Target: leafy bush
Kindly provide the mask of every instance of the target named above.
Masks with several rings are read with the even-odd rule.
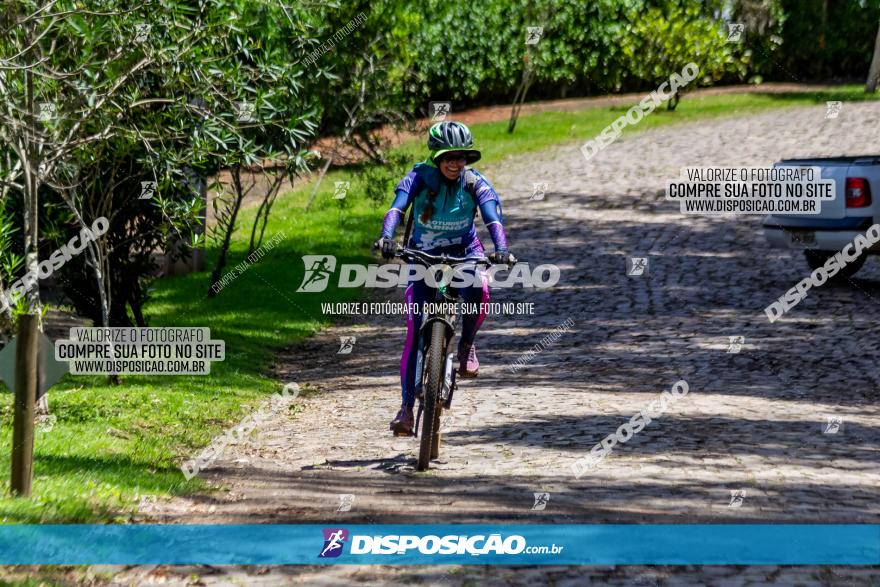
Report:
[[[628,31],[627,39],[623,44],[623,52],[629,63],[629,75],[644,82],[655,85],[669,78],[671,74],[681,72],[685,65],[692,62],[699,66],[699,77],[685,88],[691,89],[698,84],[709,85],[728,74],[744,76],[747,70],[746,59],[737,54],[737,44],[727,42],[727,31],[722,29],[717,22],[702,15],[699,7],[691,5],[678,6],[674,5],[665,10],[652,8],[632,13],[631,20],[635,23]],[[670,107],[674,108],[678,96],[670,100]]]
[[[388,204],[389,197],[393,194],[397,185],[411,167],[412,163],[409,157],[403,153],[396,151],[390,155],[389,160],[385,165],[368,164],[358,175],[365,195],[374,207],[379,207]]]
[[[14,234],[19,231],[5,206],[6,200],[0,200],[0,290],[7,291],[19,272],[24,263],[24,258],[14,250],[13,245]],[[13,312],[11,307],[0,312],[0,343],[5,344],[12,332],[13,324]]]
[[[726,30],[719,18],[722,3],[691,0],[599,0],[588,3],[572,0],[491,0],[481,3],[478,10],[461,10],[456,5],[436,0],[409,4],[420,25],[411,31],[411,42],[400,50],[414,53],[415,94],[412,100],[423,113],[429,100],[452,100],[454,110],[474,104],[511,100],[528,58],[536,80],[530,94],[533,99],[648,89],[690,61],[697,61],[704,73],[703,84],[725,79],[743,81],[748,71],[747,53],[742,45],[726,43]],[[528,26],[543,26],[543,34],[528,56],[525,43]]]

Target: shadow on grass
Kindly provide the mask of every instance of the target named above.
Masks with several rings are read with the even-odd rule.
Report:
[[[91,456],[49,455],[37,453],[35,457],[35,465],[32,497],[28,499],[9,497],[0,500],[0,519],[14,523],[73,523],[118,521],[134,508],[136,501],[127,502],[122,496],[175,495],[203,487],[202,481],[186,481],[177,467],[159,467],[121,455],[101,457]]]

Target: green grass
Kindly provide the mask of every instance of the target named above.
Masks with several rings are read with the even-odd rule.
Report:
[[[102,377],[67,376],[50,391],[51,410],[57,419],[53,429],[36,434],[34,492],[32,499],[0,498],[0,521],[7,523],[125,521],[143,495],[168,496],[204,487],[198,478],[186,482],[178,467],[183,460],[207,445],[213,436],[234,425],[259,402],[283,386],[265,375],[277,350],[312,333],[328,321],[320,313],[320,302],[354,300],[359,291],[331,289],[321,294],[295,294],[303,274],[301,255],[309,253],[334,254],[340,263],[366,261],[388,201],[376,206],[367,201],[352,168],[330,171],[309,214],[303,212],[310,186],[302,185],[279,198],[272,215],[265,240],[282,231],[286,235],[270,253],[223,289],[216,299],[207,298],[207,273],[162,279],[156,283],[146,312],[152,326],[208,326],[214,338],[226,341],[226,361],[213,364],[210,376],[126,377],[122,386],[109,386]],[[479,167],[499,162],[509,155],[533,152],[558,143],[587,141],[627,110],[623,107],[596,107],[575,112],[543,113],[521,118],[514,135],[506,134],[507,121],[472,125],[485,156]],[[660,109],[626,132],[709,117],[757,112],[775,108],[819,104],[831,99],[856,100],[865,98],[859,87],[849,86],[816,93],[735,95],[695,98],[685,96],[675,113]],[[4,394],[0,408],[0,494],[7,496],[11,430],[11,394]],[[244,258],[253,210],[246,210],[232,248],[230,269]],[[422,142],[413,140],[399,148],[414,161],[425,158]],[[333,200],[334,181],[352,180],[352,186],[345,201]]]
[[[94,586],[101,585],[110,585],[115,574],[112,570],[85,566],[61,565],[43,565],[39,566],[23,565],[8,565],[0,568],[0,587],[68,587],[72,585]]]

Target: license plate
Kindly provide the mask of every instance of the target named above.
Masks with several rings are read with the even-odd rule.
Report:
[[[815,232],[809,231],[811,232],[795,232],[791,233],[791,240],[793,244],[797,245],[808,246],[817,244]]]

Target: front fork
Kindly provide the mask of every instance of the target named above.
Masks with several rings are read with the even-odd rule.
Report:
[[[457,370],[454,366],[454,356],[452,352],[447,352],[446,357],[446,364],[444,374],[444,380],[443,387],[441,391],[441,402],[444,409],[450,409],[454,392],[457,388]]]
[[[449,347],[455,332],[456,316],[451,316],[429,316],[421,326],[419,334],[419,343],[417,348],[416,367],[415,396],[420,400],[424,400],[424,393],[423,388],[425,375],[424,364],[424,352],[432,341],[427,339],[435,322],[442,321],[446,326],[446,337],[443,342],[445,351],[446,363],[444,377],[444,385],[440,395],[445,397],[444,390],[451,389],[456,378],[453,374],[450,382],[450,372],[452,361]]]
[[[454,354],[448,350],[455,331],[456,315],[451,316],[431,316],[422,324],[419,335],[420,344],[418,346],[416,362],[416,370],[417,378],[415,390],[415,395],[420,401],[418,414],[416,418],[416,429],[413,434],[418,437],[418,429],[422,411],[422,403],[424,399],[424,385],[425,373],[423,360],[424,353],[429,343],[436,342],[426,340],[425,333],[430,333],[433,323],[439,320],[446,324],[446,337],[443,342],[445,350],[445,361],[443,382],[440,392],[440,403],[443,409],[450,409],[453,395],[457,387],[457,370],[454,366]]]
[[[457,370],[454,365],[454,354],[450,351],[446,353],[446,363],[444,371],[444,380],[441,392],[441,401],[444,408],[448,410],[451,406],[452,397],[454,392],[457,388]],[[415,395],[420,401],[424,399],[422,369],[422,364],[423,352],[419,349],[416,364],[416,373],[420,374],[415,390]]]

